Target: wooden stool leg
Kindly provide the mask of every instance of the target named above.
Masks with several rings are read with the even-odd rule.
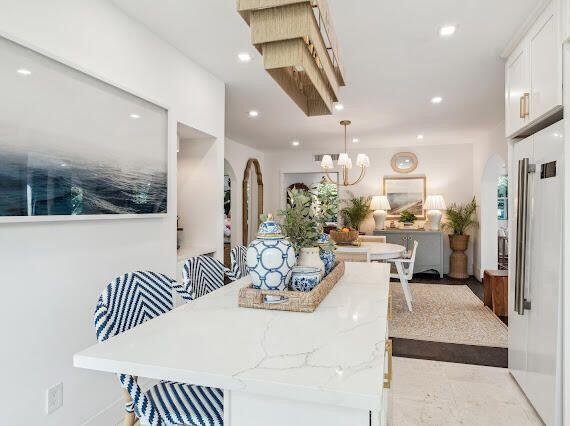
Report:
[[[125,412],[124,422],[124,426],[135,426],[136,424],[140,424],[138,421],[134,412]],[[131,403],[132,401],[131,395],[129,393],[126,389],[123,389],[123,397],[125,404],[125,405]],[[135,382],[137,378],[135,377]]]

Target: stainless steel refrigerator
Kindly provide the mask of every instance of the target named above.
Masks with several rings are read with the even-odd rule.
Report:
[[[546,425],[562,425],[562,299],[564,176],[563,156],[564,152],[564,123],[561,121],[523,140],[511,142],[509,157],[510,202],[512,222],[509,227],[511,240],[509,262],[509,367],[510,371]]]

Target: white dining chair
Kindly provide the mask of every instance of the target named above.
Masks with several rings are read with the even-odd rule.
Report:
[[[395,265],[397,272],[396,274],[391,273],[389,277],[399,279],[403,290],[409,312],[412,312],[412,300],[413,300],[409,284],[409,280],[413,279],[413,272],[418,242],[414,240],[413,248],[411,252],[405,257],[387,260]]]

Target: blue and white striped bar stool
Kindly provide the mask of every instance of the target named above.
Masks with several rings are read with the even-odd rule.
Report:
[[[135,377],[125,374],[119,374],[119,380],[125,392],[126,407],[125,426],[133,426],[138,418],[142,424],[153,426],[180,425],[201,426],[223,426],[223,393],[221,389],[164,381],[144,393],[140,388]],[[97,337],[101,342],[169,311],[173,309],[173,288],[186,300],[191,299],[190,295],[175,281],[162,274],[151,272],[139,272],[123,274],[110,282],[100,296],[95,310],[94,321]]]
[[[230,270],[224,266],[222,262],[210,256],[201,255],[186,260],[183,267],[183,281],[185,291],[191,295],[192,299],[201,297],[219,288],[223,287],[225,275],[229,275]]]
[[[233,281],[240,279],[248,275],[247,262],[247,247],[240,245],[236,245],[231,251],[230,257],[231,261],[230,271],[227,276]]]

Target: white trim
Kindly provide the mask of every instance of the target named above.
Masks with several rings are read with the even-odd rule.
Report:
[[[0,224],[7,223],[22,223],[45,222],[56,222],[79,221],[106,220],[111,220],[115,219],[119,220],[128,219],[155,219],[168,217],[168,213],[157,213],[155,214],[112,214],[90,215],[57,215],[35,216],[14,216],[0,217]]]
[[[543,12],[549,6],[552,1],[559,1],[557,0],[542,0],[534,9],[522,25],[518,29],[514,34],[500,56],[504,60],[506,61],[525,37],[531,28]]]

